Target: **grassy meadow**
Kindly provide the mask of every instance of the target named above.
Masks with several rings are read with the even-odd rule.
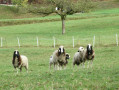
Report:
[[[62,35],[61,34],[61,21],[44,22],[40,23],[28,24],[19,25],[5,26],[0,27],[0,35],[3,39],[3,46],[0,50],[0,89],[3,90],[10,90],[8,89],[14,90],[18,89],[17,90],[21,89],[26,90],[81,90],[118,90],[119,88],[119,61],[118,63],[119,57],[119,45],[117,48],[116,43],[116,36],[114,35],[118,34],[119,36],[119,21],[118,8],[115,9],[97,11],[92,14],[91,18],[68,20],[66,20],[66,34]],[[94,59],[93,68],[88,68],[90,69],[75,66],[74,70],[72,67],[72,61],[74,53],[78,50],[78,47],[82,46],[86,47],[86,45],[90,43],[93,44],[93,38],[95,34],[95,45],[94,49],[96,54]],[[49,58],[51,54],[52,56],[53,51],[57,49],[60,45],[64,45],[65,48],[67,53],[69,53],[71,57],[68,64],[66,69],[65,70],[61,70],[55,71],[54,72],[53,67],[51,71],[49,69]],[[17,75],[12,65],[12,61],[13,51],[17,49],[22,54],[27,56],[29,60],[29,73],[27,74],[24,68],[20,74],[20,71]],[[53,48],[53,37],[57,38],[56,39],[56,46],[57,47]],[[75,39],[75,48],[72,47],[72,39],[73,35]],[[21,46],[19,49],[17,42],[17,37],[19,37]],[[39,47],[35,46],[37,45],[36,41],[36,37],[40,38],[39,39]],[[77,13],[74,17],[81,17],[81,15]],[[84,17],[86,17],[90,14],[83,14]],[[50,17],[58,18],[60,18],[56,16],[52,16]],[[69,16],[69,18],[74,18],[72,17],[74,16]],[[95,13],[96,17],[93,17]],[[105,16],[105,18],[103,14],[107,14]],[[85,64],[87,67],[87,62]]]

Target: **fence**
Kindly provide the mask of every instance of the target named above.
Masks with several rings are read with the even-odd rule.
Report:
[[[9,38],[5,37],[1,37],[1,48],[4,47],[20,47],[18,48],[23,47],[44,47],[42,46],[54,47],[54,48],[60,45],[64,45],[66,47],[71,47],[73,48],[81,46],[85,46],[90,43],[94,46],[92,47],[99,46],[109,46],[113,45],[114,46],[118,46],[118,36],[116,33],[116,41],[115,38],[114,34],[113,36],[106,37],[104,36],[98,36],[96,37],[95,35],[89,38],[85,38],[75,37],[74,36],[69,38],[70,37],[62,39],[54,37],[52,38],[41,38],[37,36],[38,37],[18,37],[14,38],[14,37]]]

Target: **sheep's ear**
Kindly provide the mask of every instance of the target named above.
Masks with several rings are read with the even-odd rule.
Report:
[[[60,52],[60,50],[57,51]]]
[[[92,51],[92,47],[91,45],[91,49]]]
[[[88,51],[88,47],[89,47],[87,44],[87,49]]]
[[[14,59],[15,57],[15,52],[14,50],[13,57]]]
[[[13,57],[12,64],[14,64],[15,55],[15,51],[13,54]]]

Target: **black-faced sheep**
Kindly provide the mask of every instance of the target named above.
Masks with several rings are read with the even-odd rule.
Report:
[[[25,67],[28,73],[28,58],[26,56],[22,55],[19,54],[19,51],[15,50],[13,54],[13,58],[12,63],[15,69],[17,69],[17,73],[18,73],[18,69],[19,67],[20,71],[22,71],[22,67]]]
[[[68,63],[68,59],[70,59],[70,56],[67,52],[66,54],[66,59],[65,57],[66,63],[65,61],[64,65],[65,67]]]
[[[83,61],[84,52],[84,48],[82,47],[80,47],[78,51],[78,52],[75,53],[73,60],[73,67],[76,65],[74,64],[79,65],[83,62],[83,65],[85,61]]]
[[[70,59],[70,56],[67,52],[66,54],[66,59],[65,57],[66,62],[60,62],[57,64],[60,64],[60,66],[64,67],[62,66],[64,66],[65,68],[68,63],[68,59]],[[50,58],[49,65],[50,63],[50,68],[51,70],[51,65],[54,64],[53,60],[53,56],[51,56]],[[58,67],[57,65],[56,67]]]
[[[93,49],[91,44],[89,44],[88,43],[87,48],[84,52],[84,58],[83,56],[84,61],[88,61],[88,64],[87,69],[90,65],[89,64],[89,60],[91,63],[91,68],[92,66],[95,54],[94,50]]]
[[[58,65],[60,69],[61,65],[60,62],[66,63],[66,59],[65,61],[66,56],[64,46],[60,46],[58,50],[54,51],[52,56],[50,58],[50,63],[49,61],[50,65],[50,67],[51,69],[51,65],[54,64],[54,69],[55,69],[59,68],[56,66]]]

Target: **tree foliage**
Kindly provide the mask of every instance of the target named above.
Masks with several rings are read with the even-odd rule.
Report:
[[[26,7],[26,6],[28,2],[28,0],[12,0],[12,2],[14,5]]]
[[[33,5],[32,6],[29,10],[31,12],[37,13],[41,14],[48,15],[52,13],[56,13],[61,16],[64,16],[65,19],[67,15],[71,15],[75,13],[80,13],[80,12],[84,13],[85,12],[89,12],[94,6],[91,0],[44,0],[42,4],[38,5],[40,4],[36,5],[37,4]]]
[[[62,34],[66,33],[65,32],[65,20],[67,15],[71,15],[75,13],[80,13],[89,12],[93,7],[94,9],[94,6],[91,0],[43,0],[45,1],[41,4],[36,5],[35,3],[35,5],[31,5],[29,9],[29,11],[33,13],[37,13],[45,15],[48,15],[52,13],[58,13],[56,14],[60,15],[62,22]]]

